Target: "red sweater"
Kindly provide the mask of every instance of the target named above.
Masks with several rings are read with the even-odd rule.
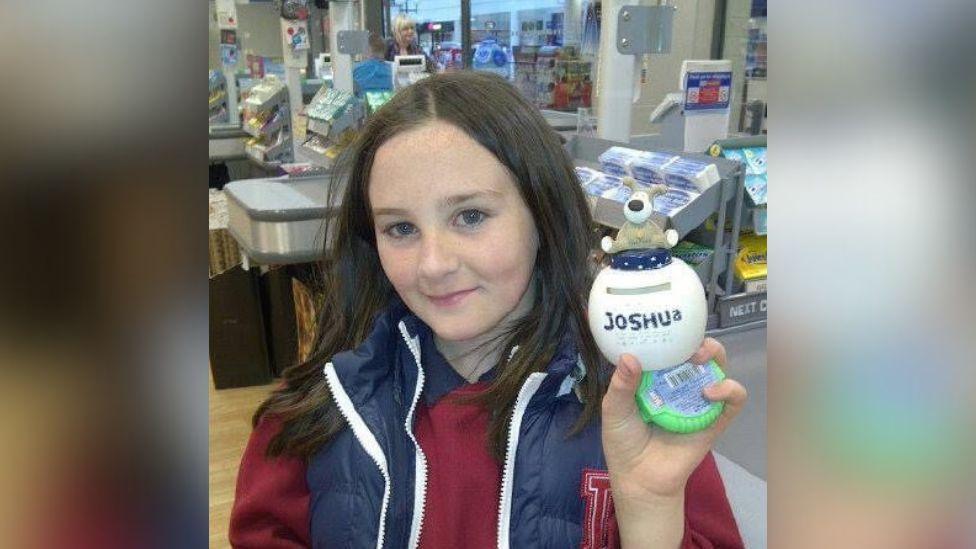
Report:
[[[422,403],[418,405],[416,436],[428,460],[428,490],[420,546],[426,548],[461,547],[491,547],[496,545],[497,516],[501,474],[500,468],[488,453],[483,442],[488,420],[487,414],[470,406],[460,406],[446,398],[429,408]],[[280,423],[270,419],[260,421],[250,439],[242,459],[228,536],[234,547],[267,549],[311,547],[309,531],[309,491],[306,484],[305,467],[301,460],[294,458],[265,459],[264,452],[271,438],[280,428]],[[713,456],[709,453],[690,477],[686,487],[686,526],[682,548],[743,547]],[[457,394],[479,389],[478,384],[453,392]]]

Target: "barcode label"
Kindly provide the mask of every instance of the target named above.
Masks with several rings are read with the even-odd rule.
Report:
[[[665,380],[671,389],[674,389],[691,380],[696,376],[697,370],[694,365],[687,364],[665,375]]]

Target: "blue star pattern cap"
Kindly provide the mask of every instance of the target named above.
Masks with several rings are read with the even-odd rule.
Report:
[[[632,250],[625,250],[611,256],[611,267],[615,269],[631,271],[637,271],[659,269],[672,263],[672,257],[670,251],[664,248],[653,248],[655,249]]]

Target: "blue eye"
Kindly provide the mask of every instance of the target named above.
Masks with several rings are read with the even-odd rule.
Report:
[[[406,222],[400,222],[389,225],[384,232],[394,238],[401,238],[409,236],[416,232],[416,228],[413,224]]]
[[[459,226],[466,227],[473,227],[478,225],[484,221],[487,217],[485,213],[476,209],[469,209],[461,212],[456,218]]]

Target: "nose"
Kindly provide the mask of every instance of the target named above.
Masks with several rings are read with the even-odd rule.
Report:
[[[422,278],[435,281],[453,273],[457,270],[460,264],[457,245],[451,237],[442,233],[436,233],[432,234],[428,232],[422,240],[421,250],[418,267],[419,274]]]
[[[639,212],[643,210],[644,206],[643,201],[639,200],[630,200],[627,205],[627,208],[631,211],[635,212]]]

